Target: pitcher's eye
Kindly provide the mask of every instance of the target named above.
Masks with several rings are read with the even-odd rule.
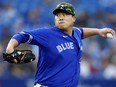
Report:
[[[55,14],[55,16],[58,16],[58,14]]]

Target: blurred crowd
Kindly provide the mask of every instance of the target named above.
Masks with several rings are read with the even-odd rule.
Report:
[[[75,7],[77,19],[75,23],[76,28],[77,27],[94,27],[101,28],[108,27],[113,28],[116,32],[116,0],[0,0],[0,60],[2,61],[2,53],[5,52],[6,47],[8,43],[8,42],[13,35],[17,33],[25,30],[26,31],[34,29],[40,27],[49,27],[54,26],[54,16],[52,13],[53,9],[57,6],[56,5],[63,1],[64,2],[68,2],[72,4]],[[87,39],[83,40],[84,44],[84,49],[83,56],[81,60],[81,78],[84,79],[89,79],[93,78],[100,79],[116,79],[116,37],[113,38],[115,39],[108,39],[102,38],[99,36],[94,36]],[[36,69],[36,64],[38,59],[36,57],[36,60],[30,63],[21,65],[10,64],[6,62],[1,62],[0,63],[0,78],[11,78],[11,76],[22,79],[25,78],[33,77],[34,74]],[[16,49],[31,49],[36,55],[37,56],[38,51],[38,47],[36,46],[29,46],[25,44]]]

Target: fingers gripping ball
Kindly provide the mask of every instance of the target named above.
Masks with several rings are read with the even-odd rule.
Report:
[[[20,64],[25,63],[27,63],[35,60],[36,57],[35,56],[32,52],[31,50],[15,50],[15,51],[9,54],[7,53],[3,53],[3,56],[4,60],[5,60],[10,63]]]
[[[108,33],[106,34],[107,38],[112,39],[113,37],[114,36],[110,33]]]

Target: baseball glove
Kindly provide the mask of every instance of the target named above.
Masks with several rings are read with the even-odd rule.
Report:
[[[27,63],[35,60],[35,56],[32,52],[31,50],[13,50],[15,51],[9,54],[10,53],[3,53],[3,56],[4,60],[10,63],[20,64],[25,63]]]

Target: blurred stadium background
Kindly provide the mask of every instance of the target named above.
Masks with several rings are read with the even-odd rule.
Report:
[[[0,0],[0,59],[2,59],[2,53],[5,51],[7,44],[10,39],[14,34],[24,30],[31,30],[40,27],[49,27],[54,26],[54,14],[53,16],[52,11],[56,6],[57,4],[63,1],[71,3],[75,7],[76,11],[77,20],[75,24],[76,27],[96,27],[100,28],[107,27],[113,28],[116,32],[116,0]],[[116,37],[113,39],[105,39],[98,36],[94,36],[92,37],[84,40],[84,54],[81,63],[81,76],[80,80],[79,87],[116,87]],[[6,62],[0,62],[0,87],[33,87],[33,81],[36,68],[37,58],[35,61],[27,64],[19,65],[12,64],[12,65]],[[22,45],[21,44],[20,49],[31,49],[36,55],[36,57],[38,52],[37,48],[39,47],[33,46]]]

